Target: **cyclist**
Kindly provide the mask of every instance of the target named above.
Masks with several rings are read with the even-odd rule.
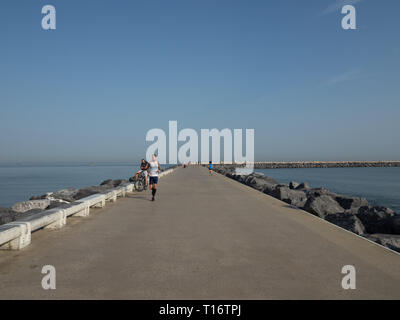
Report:
[[[144,159],[141,160],[140,170],[136,172],[135,178],[136,180],[138,179],[138,175],[142,172],[144,173],[145,179],[145,184],[144,188],[147,189],[148,183],[148,179],[147,177],[148,175],[149,163]]]

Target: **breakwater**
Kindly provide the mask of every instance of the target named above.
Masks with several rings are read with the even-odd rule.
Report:
[[[312,188],[305,182],[300,183],[292,181],[288,184],[281,183],[261,173],[254,173],[247,175],[243,175],[237,174],[233,165],[226,166],[222,165],[215,165],[215,171],[266,194],[285,202],[294,207],[301,209],[340,227],[398,252],[400,252],[400,216],[389,208],[381,206],[374,206],[368,203],[367,199],[359,197],[352,197],[336,193],[322,187],[318,188]]]
[[[284,162],[254,162],[254,168],[259,169],[264,169],[287,168],[336,168],[359,167],[400,167],[400,161],[394,161],[322,161]]]

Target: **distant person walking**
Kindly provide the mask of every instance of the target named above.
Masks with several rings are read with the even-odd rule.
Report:
[[[149,174],[149,182],[150,188],[152,191],[152,201],[154,201],[156,192],[157,191],[158,177],[161,170],[160,164],[155,154],[153,154],[152,157],[152,161],[149,162],[149,170],[148,168]]]
[[[209,172],[211,176],[212,174],[213,168],[212,161],[209,161],[209,167],[208,165],[209,168]]]

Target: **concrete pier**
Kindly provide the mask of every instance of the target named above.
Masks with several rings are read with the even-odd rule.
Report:
[[[93,196],[93,204],[101,206],[83,219],[72,215],[63,228],[45,229],[32,234],[31,244],[19,251],[0,251],[0,299],[260,299],[400,299],[400,255],[339,228],[305,212],[218,174],[209,175],[207,169],[195,166],[177,170],[161,179],[155,203],[150,201],[151,192],[130,193],[114,202],[106,202]],[[41,269],[47,264],[56,268],[56,290],[43,290]],[[343,290],[342,285],[342,267],[352,265],[356,270],[356,290]],[[113,194],[108,199],[115,199]]]

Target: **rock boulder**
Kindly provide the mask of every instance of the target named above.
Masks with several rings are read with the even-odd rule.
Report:
[[[35,209],[45,210],[50,204],[50,200],[46,199],[41,199],[43,200],[31,200],[14,204],[11,208],[14,212],[22,213]]]
[[[344,209],[340,206],[338,202],[328,195],[320,195],[322,196],[308,198],[306,203],[303,208],[305,210],[309,212],[322,218],[324,218],[328,215],[331,214],[343,213]]]

